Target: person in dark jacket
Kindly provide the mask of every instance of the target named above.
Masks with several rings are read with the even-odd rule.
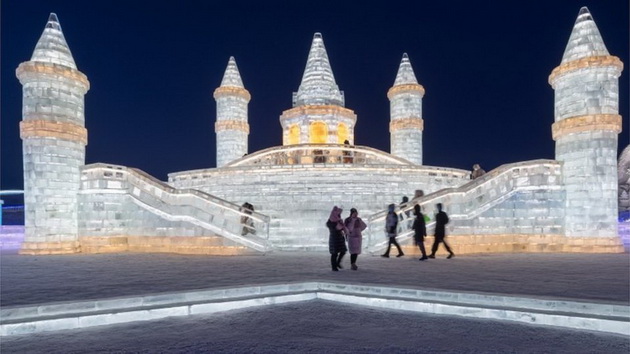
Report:
[[[420,205],[416,204],[414,207],[414,214],[416,217],[412,227],[414,231],[414,239],[416,244],[419,248],[421,252],[422,256],[419,260],[422,261],[428,259],[425,248],[424,243],[424,238],[426,235],[426,224],[424,216],[421,211]]]
[[[432,247],[432,251],[428,258],[435,258],[435,254],[438,249],[439,243],[443,243],[445,248],[449,253],[447,259],[453,258],[454,254],[449,246],[445,240],[445,227],[449,220],[448,216],[442,209],[442,204],[438,202],[437,206],[438,212],[435,217],[436,224],[435,227],[435,239]]]
[[[397,243],[396,238],[398,230],[398,217],[395,212],[395,204],[390,204],[388,207],[388,213],[386,217],[386,232],[389,239],[387,250],[381,257],[389,258],[389,254],[392,244],[396,246],[398,250],[398,254],[397,257],[405,256],[399,244]]]
[[[247,215],[252,215],[254,210],[254,206],[246,201],[239,210],[245,214],[240,217],[240,223],[243,225],[241,233],[243,237],[249,233],[256,234],[256,230],[252,218]]]
[[[471,179],[474,180],[482,176],[486,173],[485,170],[482,169],[479,164],[474,164],[473,167],[473,169],[471,173]]]
[[[332,271],[337,271],[342,268],[341,263],[343,257],[347,251],[344,235],[346,231],[343,221],[341,217],[342,209],[334,205],[329,218],[326,224],[329,230],[329,251],[331,255],[331,261]]]

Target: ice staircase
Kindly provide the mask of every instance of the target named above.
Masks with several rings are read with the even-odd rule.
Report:
[[[529,161],[502,165],[479,178],[456,188],[443,189],[411,201],[404,206],[398,207],[396,212],[399,216],[399,230],[397,240],[401,243],[408,242],[413,236],[412,226],[414,205],[419,204],[423,209],[424,214],[433,218],[436,204],[442,203],[452,222],[461,225],[469,224],[485,212],[507,200],[518,193],[524,192],[531,195],[538,191],[545,193],[553,192],[557,196],[562,190],[560,171],[560,163],[554,160],[534,160]],[[367,235],[368,251],[374,253],[382,251],[387,245],[387,239],[384,234],[387,210],[383,210],[372,215],[367,218],[368,228],[365,233]],[[435,220],[429,220],[427,224],[427,234],[432,235],[435,224]],[[549,228],[558,227],[558,219]],[[475,228],[470,228],[473,233]]]
[[[81,193],[88,198],[105,194],[126,194],[135,205],[161,219],[193,225],[206,231],[206,233],[229,239],[235,243],[260,252],[266,252],[271,249],[268,241],[270,216],[255,212],[247,215],[242,211],[240,206],[198,190],[190,189],[176,189],[138,169],[108,164],[97,163],[85,166],[82,171],[82,184]],[[241,221],[241,216],[248,216],[253,220],[256,233],[242,236],[243,225]],[[92,211],[91,219],[99,218],[98,211]],[[149,225],[146,229],[151,232],[155,225]]]

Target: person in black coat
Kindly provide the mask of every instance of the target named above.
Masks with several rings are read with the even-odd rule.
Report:
[[[414,207],[414,214],[416,217],[412,227],[414,231],[414,239],[416,244],[419,248],[421,252],[422,256],[419,260],[422,261],[428,259],[425,248],[424,243],[424,238],[426,235],[426,225],[423,213],[422,214],[420,205],[416,204]]]
[[[438,202],[437,206],[438,212],[435,218],[436,223],[435,228],[435,239],[432,247],[432,251],[428,258],[435,258],[435,254],[438,248],[439,243],[443,243],[445,248],[449,253],[447,259],[453,258],[454,254],[449,246],[445,241],[445,227],[449,220],[448,216],[442,209],[442,204]]]
[[[329,251],[331,255],[331,261],[332,271],[338,271],[338,269],[342,268],[341,263],[343,256],[346,254],[347,250],[344,233],[347,232],[341,217],[342,209],[334,205],[329,218],[326,224],[329,230]]]

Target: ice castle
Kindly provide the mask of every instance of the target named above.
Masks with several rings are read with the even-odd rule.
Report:
[[[19,126],[23,145],[25,208],[25,237],[20,253],[37,254],[120,252],[173,252],[195,254],[243,254],[261,252],[304,250],[327,250],[328,230],[323,226],[333,205],[357,208],[368,224],[364,244],[366,252],[378,252],[385,245],[384,222],[386,205],[423,190],[399,210],[402,217],[418,203],[432,216],[436,202],[443,203],[452,220],[447,231],[456,253],[503,252],[623,252],[617,229],[617,137],[623,124],[618,111],[618,79],[624,67],[620,59],[609,54],[588,8],[581,8],[559,66],[552,71],[548,79],[555,92],[555,120],[550,129],[556,143],[555,160],[536,160],[505,164],[472,181],[468,171],[423,165],[422,137],[424,128],[422,110],[423,86],[418,82],[408,56],[404,54],[393,84],[387,93],[390,103],[390,153],[354,144],[354,129],[358,119],[353,110],[345,107],[344,94],[336,83],[321,34],[314,34],[301,83],[293,96],[293,106],[282,113],[279,119],[283,134],[283,145],[249,153],[248,148],[248,105],[250,93],[244,86],[235,59],[230,57],[220,86],[213,92],[216,103],[216,168],[171,173],[165,183],[135,168],[101,163],[85,165],[85,147],[89,140],[84,118],[84,97],[91,84],[77,68],[56,16],[52,13],[29,61],[20,64],[15,73],[23,86],[23,118]],[[408,221],[400,222],[400,239],[404,245],[411,235]],[[241,207],[247,201],[256,209],[252,213]]]

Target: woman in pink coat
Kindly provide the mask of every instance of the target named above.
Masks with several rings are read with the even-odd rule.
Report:
[[[358,217],[358,213],[356,209],[352,208],[350,212],[350,216],[346,218],[344,223],[348,231],[347,236],[348,234],[348,246],[351,256],[351,270],[358,270],[356,263],[358,256],[361,252],[362,246],[362,232],[367,226],[362,219]]]

